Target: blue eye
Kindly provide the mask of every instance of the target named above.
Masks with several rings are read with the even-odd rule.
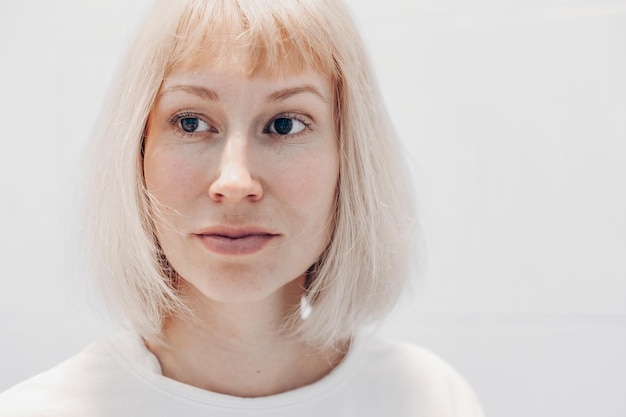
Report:
[[[210,130],[210,126],[208,124],[197,117],[184,117],[179,119],[178,124],[181,129],[182,130],[187,133],[193,133],[202,132]]]
[[[306,128],[306,125],[302,122],[294,118],[288,117],[280,117],[273,120],[268,127],[267,132],[282,135],[295,134],[300,132]]]
[[[198,127],[199,123],[199,119],[195,118],[184,118],[180,120],[180,125],[182,129],[183,130],[187,132],[194,132]]]

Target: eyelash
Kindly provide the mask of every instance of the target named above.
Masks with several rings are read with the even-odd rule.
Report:
[[[290,113],[281,113],[275,116],[264,126],[263,131],[264,134],[269,134],[274,136],[297,137],[305,133],[310,129],[311,123],[304,117],[296,113]],[[183,111],[172,116],[168,122],[172,126],[174,127],[179,134],[186,138],[196,136],[200,134],[205,134],[208,132],[187,132],[181,129],[178,124],[182,119],[189,118],[196,118],[207,124],[210,128],[209,132],[217,133],[217,130],[199,114],[191,111]],[[269,129],[273,122],[282,118],[292,119],[303,124],[305,128],[301,131],[293,134],[282,135],[270,132]]]

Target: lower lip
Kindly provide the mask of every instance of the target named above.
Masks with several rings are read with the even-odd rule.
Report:
[[[238,238],[232,238],[216,235],[196,235],[201,241],[205,248],[213,252],[224,255],[249,255],[260,251],[277,235],[263,234],[257,235],[250,235]]]

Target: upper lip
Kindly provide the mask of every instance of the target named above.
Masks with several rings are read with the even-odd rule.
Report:
[[[219,236],[234,239],[250,236],[260,235],[267,236],[274,236],[278,233],[271,232],[266,229],[257,227],[210,227],[212,228],[203,229],[192,234],[199,236]]]

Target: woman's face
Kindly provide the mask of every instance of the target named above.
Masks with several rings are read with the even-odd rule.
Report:
[[[329,79],[314,72],[282,77],[244,76],[235,64],[214,66],[208,60],[195,66],[174,68],[165,80],[149,117],[145,142],[144,172],[147,189],[151,196],[159,242],[170,263],[194,293],[218,302],[254,302],[274,294],[299,277],[315,262],[327,245],[332,228],[332,218],[338,178],[338,151],[333,110],[333,90]]]

